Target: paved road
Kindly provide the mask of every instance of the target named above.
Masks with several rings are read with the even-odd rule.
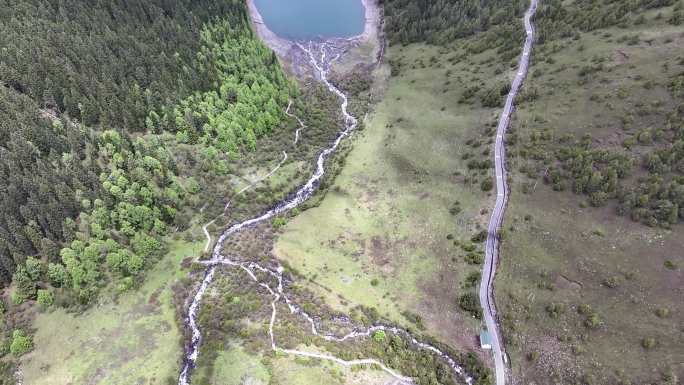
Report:
[[[524,25],[526,32],[526,38],[523,48],[523,52],[519,60],[518,70],[514,79],[498,124],[494,150],[494,158],[497,193],[496,202],[490,218],[485,249],[485,259],[479,295],[486,326],[491,336],[493,354],[495,363],[496,385],[505,385],[506,367],[504,363],[504,353],[501,341],[501,335],[496,320],[496,310],[493,295],[493,281],[498,260],[498,231],[501,227],[508,197],[508,188],[506,180],[504,136],[514,107],[513,102],[528,71],[529,58],[534,40],[534,28],[531,19],[536,11],[538,0],[531,0],[530,5],[524,16]]]
[[[300,356],[311,357],[335,362],[348,367],[360,365],[375,365],[393,377],[395,385],[410,385],[415,383],[413,379],[402,375],[378,360],[371,358],[361,358],[347,360],[327,354],[277,347],[274,332],[274,324],[278,315],[276,305],[282,297],[292,314],[298,314],[309,322],[312,334],[320,336],[327,341],[340,342],[355,338],[369,338],[378,330],[386,331],[395,335],[401,335],[411,344],[420,349],[428,351],[444,360],[455,373],[463,378],[467,385],[472,385],[473,380],[453,358],[433,345],[418,340],[406,330],[391,326],[379,324],[365,328],[358,328],[340,337],[333,334],[322,334],[318,332],[314,319],[286,296],[283,285],[283,269],[280,265],[274,269],[262,266],[254,262],[242,262],[234,261],[222,254],[222,243],[230,236],[248,227],[291,209],[306,201],[313,193],[325,171],[323,167],[326,159],[338,146],[341,140],[357,127],[357,119],[347,112],[348,97],[330,82],[327,77],[330,65],[339,55],[331,57],[329,51],[335,54],[335,48],[325,42],[317,45],[310,43],[308,47],[298,45],[300,49],[306,53],[324,85],[341,99],[341,110],[345,119],[345,127],[331,146],[319,154],[316,170],[307,183],[298,190],[294,195],[287,198],[275,207],[258,217],[233,225],[222,233],[214,247],[211,260],[197,261],[206,266],[205,275],[197,291],[193,297],[187,313],[186,324],[193,334],[186,351],[182,369],[179,376],[178,385],[190,385],[192,373],[199,355],[202,336],[197,318],[203,296],[211,283],[219,265],[238,267],[245,271],[255,283],[264,288],[274,297],[271,303],[272,311],[269,324],[269,334],[272,350]],[[320,56],[315,52],[317,47],[320,52]],[[256,275],[260,272],[266,274],[266,281],[263,274]],[[209,236],[205,226],[205,233]]]

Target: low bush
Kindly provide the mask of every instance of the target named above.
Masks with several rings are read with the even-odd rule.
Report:
[[[378,330],[373,333],[373,340],[377,342],[381,342],[385,341],[386,337],[386,335],[385,331],[382,330]]]
[[[464,285],[466,288],[470,288],[475,287],[480,280],[481,278],[481,272],[479,271],[475,271],[470,273],[469,273],[465,280]]]
[[[493,182],[490,178],[483,180],[480,185],[481,190],[484,191],[491,191],[493,188]]]
[[[481,230],[481,231],[475,234],[471,237],[471,241],[476,243],[480,243],[485,241],[487,238],[488,233],[487,230]]]
[[[657,344],[657,341],[652,337],[647,337],[642,339],[641,344],[643,348],[649,350],[655,348]]]
[[[587,318],[584,323],[585,326],[590,329],[595,329],[597,328],[603,323],[599,316],[595,313],[591,313]]]
[[[670,313],[670,311],[668,308],[664,307],[659,307],[655,312],[656,315],[660,318],[665,318],[669,317]]]
[[[557,303],[551,302],[553,303],[548,304],[545,309],[550,317],[556,319],[554,318],[559,318],[560,315],[565,312],[566,307],[565,304],[561,303]]]
[[[52,305],[54,301],[54,297],[53,295],[49,290],[39,289],[37,292],[37,300],[38,304],[44,307],[48,307]]]
[[[482,314],[482,309],[481,311],[479,300],[477,296],[474,292],[467,292],[458,297],[458,304],[460,308],[469,313],[474,317],[481,320]]]
[[[18,357],[29,352],[33,349],[33,344],[32,339],[28,336],[22,331],[22,330],[18,329],[13,331],[12,337],[12,341],[10,347],[10,351],[14,356]]]
[[[477,252],[471,252],[465,255],[465,261],[469,264],[477,265],[481,265],[484,261],[484,257],[481,253]]]

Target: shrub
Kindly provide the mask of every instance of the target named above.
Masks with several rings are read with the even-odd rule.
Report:
[[[485,92],[481,99],[482,105],[486,107],[500,107],[503,103],[505,95],[509,92],[511,87],[510,83],[506,82],[507,83],[503,83],[495,85]]]
[[[381,330],[378,330],[374,332],[372,337],[374,341],[378,342],[382,342],[385,341],[386,337],[386,335],[385,331]]]
[[[604,280],[604,285],[610,288],[617,288],[619,285],[620,284],[619,277],[615,276],[612,276]]]
[[[19,293],[15,291],[16,292],[12,292],[11,296],[11,300],[14,305],[19,305],[23,303],[26,299],[24,296]]]
[[[459,214],[462,210],[462,209],[459,202],[457,202],[452,205],[452,206],[449,210],[449,211],[451,215],[455,215]]]
[[[14,356],[18,357],[22,355],[27,353],[33,349],[33,343],[30,337],[25,334],[22,330],[18,329],[13,331],[12,337],[12,341],[10,347],[10,351]]]
[[[13,276],[13,280],[16,284],[16,294],[22,297],[22,299],[34,298],[36,291],[36,283],[30,275],[28,270],[23,266],[19,266],[16,270]]]
[[[461,246],[462,249],[467,252],[471,252],[475,250],[475,248],[476,248],[474,244],[467,242],[469,243],[463,243]]]
[[[468,292],[461,295],[458,300],[459,307],[464,310],[468,312],[476,318],[480,319],[482,315],[478,297],[474,292]]]
[[[52,293],[48,290],[41,289],[37,291],[37,303],[44,307],[48,307],[52,305],[54,301],[54,297]]]
[[[117,292],[122,293],[129,290],[133,287],[133,278],[129,276],[130,277],[126,277],[122,278],[117,286]]]
[[[587,318],[584,323],[585,326],[590,329],[595,329],[599,327],[602,323],[602,321],[599,316],[595,313],[591,313]]]
[[[69,275],[65,267],[60,264],[50,263],[48,266],[48,272],[47,274],[51,284],[57,287],[66,286],[69,280]]]
[[[652,337],[645,337],[647,338],[643,338],[641,342],[643,348],[649,350],[655,348],[657,341]]]
[[[540,355],[538,351],[532,351],[527,354],[527,360],[532,362],[536,362],[539,358]]]
[[[562,303],[553,303],[553,302],[546,306],[546,310],[550,317],[555,319],[559,317],[560,315],[561,314],[565,312],[565,305]]]
[[[483,263],[484,259],[483,255],[481,253],[475,252],[471,252],[465,255],[465,261],[470,264],[479,265]]]
[[[425,330],[425,327],[422,321],[422,317],[420,315],[413,313],[409,311],[403,311],[401,314],[408,320],[416,325],[419,330]],[[395,338],[399,338],[400,341],[402,339],[396,336],[395,337]]]
[[[469,273],[465,280],[464,286],[467,288],[475,287],[480,280],[481,276],[481,272],[479,271],[476,271]]]
[[[283,217],[276,217],[272,220],[272,224],[275,229],[277,229],[285,225],[286,223],[286,219]]]
[[[491,179],[487,178],[481,182],[480,187],[482,191],[491,191],[493,188],[493,182]]]
[[[592,309],[590,305],[586,304],[583,304],[579,305],[577,310],[579,314],[586,315],[588,315],[592,313]]]
[[[377,278],[373,278],[370,283],[373,286],[377,286],[379,284],[379,280]]]
[[[574,355],[581,355],[585,353],[586,351],[586,349],[580,345],[575,345],[572,347],[572,351]]]
[[[596,191],[598,192],[591,193],[589,197],[589,201],[592,206],[596,207],[600,207],[606,204],[606,203],[608,199],[608,195],[606,192],[602,191]]]
[[[670,311],[669,309],[665,307],[660,307],[662,308],[658,308],[655,313],[659,318],[665,318],[669,317],[670,313]]]
[[[481,230],[481,231],[472,236],[471,239],[472,242],[479,243],[483,242],[487,239],[488,231],[486,230]]]
[[[43,273],[43,265],[40,260],[30,256],[26,258],[25,264],[26,272],[32,281],[39,281]]]

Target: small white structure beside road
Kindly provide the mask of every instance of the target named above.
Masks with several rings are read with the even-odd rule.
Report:
[[[492,348],[490,335],[488,331],[484,329],[482,329],[480,333],[480,338],[479,336],[481,348],[487,350],[491,350]]]

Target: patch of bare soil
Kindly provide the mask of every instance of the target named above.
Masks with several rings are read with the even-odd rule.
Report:
[[[580,290],[582,287],[582,283],[578,281],[572,279],[560,273],[556,278],[554,283],[557,288],[562,289],[567,289]]]
[[[489,359],[488,353],[481,350],[475,333],[466,326],[466,318],[470,315],[459,311],[455,303],[456,295],[445,295],[445,293],[459,293],[458,283],[449,279],[447,269],[441,269],[437,276],[428,282],[424,282],[419,286],[422,292],[421,301],[417,307],[417,313],[423,317],[423,322],[428,330],[436,331],[440,340],[448,342],[451,346],[455,346],[463,350],[470,350],[479,355],[483,362],[488,363]]]
[[[181,266],[183,269],[187,269],[190,268],[193,262],[193,258],[191,257],[185,257],[181,262]]]
[[[155,307],[155,308],[159,306],[159,295],[160,295],[163,288],[159,288],[151,294],[148,301],[148,305]]]
[[[390,262],[390,258],[389,247],[386,241],[382,241],[384,240],[378,236],[374,236],[370,241],[370,254],[372,262],[377,265],[381,267],[386,265]]]
[[[615,62],[618,64],[623,64],[627,62],[629,58],[628,54],[627,54],[622,50],[619,49],[615,51]]]

